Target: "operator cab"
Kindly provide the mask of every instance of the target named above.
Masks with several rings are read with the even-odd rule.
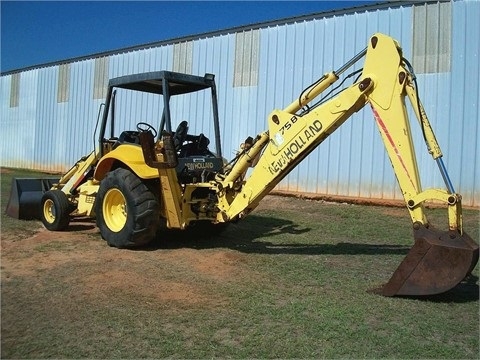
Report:
[[[145,132],[151,132],[155,141],[162,140],[166,133],[173,137],[175,150],[178,161],[177,171],[179,182],[183,184],[213,180],[215,175],[223,168],[223,161],[221,149],[216,88],[213,74],[206,73],[203,77],[168,71],[158,71],[146,73],[129,75],[111,79],[107,89],[107,96],[99,133],[100,157],[124,144],[133,145],[140,145],[140,133]],[[144,122],[132,123],[133,119],[138,119],[138,115],[154,124],[153,119],[159,119],[159,124],[154,126]],[[189,134],[189,127],[197,130],[195,134]],[[115,101],[121,105],[116,111]],[[171,126],[179,121],[176,129]],[[184,120],[188,119],[190,123]]]

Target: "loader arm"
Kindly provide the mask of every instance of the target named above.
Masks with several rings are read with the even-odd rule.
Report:
[[[275,110],[268,116],[268,130],[257,136],[251,145],[244,148],[234,164],[223,176],[218,178],[219,221],[230,221],[244,216],[251,212],[268,193],[299,163],[353,114],[369,104],[402,192],[414,229],[415,245],[383,290],[383,295],[427,295],[446,291],[459,283],[476,265],[478,258],[478,245],[462,231],[461,196],[454,192],[442,161],[442,153],[420,102],[414,81],[415,77],[408,62],[403,58],[401,48],[395,40],[382,34],[375,34],[371,38],[367,48],[338,70],[326,74],[316,83],[302,92],[301,96],[283,110]],[[420,125],[429,152],[438,163],[448,190],[436,189],[422,190],[410,125],[405,102],[409,98]],[[334,83],[343,72],[365,56],[362,73],[358,81],[327,101],[321,101],[309,107],[310,103]],[[429,225],[423,203],[428,200],[438,201],[448,205],[449,229],[446,233],[437,231]],[[244,179],[248,167],[256,163],[248,179]]]

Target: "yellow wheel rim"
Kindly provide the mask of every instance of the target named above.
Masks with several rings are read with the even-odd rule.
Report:
[[[44,219],[50,224],[54,222],[56,217],[55,210],[55,208],[53,200],[49,199],[48,199],[44,202],[43,207],[43,211]]]
[[[113,188],[109,190],[105,195],[102,208],[104,220],[109,229],[114,232],[118,232],[122,230],[126,223],[127,219],[127,207],[125,198],[120,190]]]

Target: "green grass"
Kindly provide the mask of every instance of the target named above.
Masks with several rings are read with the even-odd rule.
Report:
[[[412,245],[411,224],[405,209],[326,203],[289,198],[269,197],[255,212],[242,221],[232,225],[219,237],[212,239],[196,239],[194,234],[165,233],[147,248],[131,251],[112,249],[96,235],[78,228],[68,233],[42,233],[42,237],[29,237],[41,227],[36,221],[26,228],[24,222],[12,220],[4,227],[2,214],[2,246],[7,245],[2,253],[2,317],[1,358],[322,358],[475,359],[479,358],[478,265],[472,277],[447,293],[426,298],[382,297],[369,291],[386,282]],[[466,232],[479,241],[479,210],[464,210]],[[432,209],[428,214],[443,226],[445,209]],[[2,176],[2,209],[4,205],[4,180]]]

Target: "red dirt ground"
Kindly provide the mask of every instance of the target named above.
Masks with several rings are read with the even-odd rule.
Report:
[[[250,271],[244,263],[245,255],[228,249],[219,248],[198,250],[189,248],[165,249],[159,251],[139,250],[121,250],[110,247],[102,240],[93,220],[82,219],[71,223],[68,232],[51,232],[43,228],[39,222],[32,221],[32,226],[36,227],[34,235],[26,238],[20,234],[5,233],[1,235],[2,270],[1,274],[2,280],[7,282],[18,277],[34,277],[38,274],[49,272],[61,274],[63,268],[78,269],[78,273],[69,274],[69,283],[78,282],[78,287],[84,296],[92,296],[98,299],[113,291],[127,293],[159,303],[179,302],[189,306],[200,306],[214,303],[219,306],[225,299],[214,299],[195,283],[195,276],[207,277],[213,282],[222,282],[231,280],[240,272]],[[180,282],[167,278],[172,273],[185,272],[185,281]]]

